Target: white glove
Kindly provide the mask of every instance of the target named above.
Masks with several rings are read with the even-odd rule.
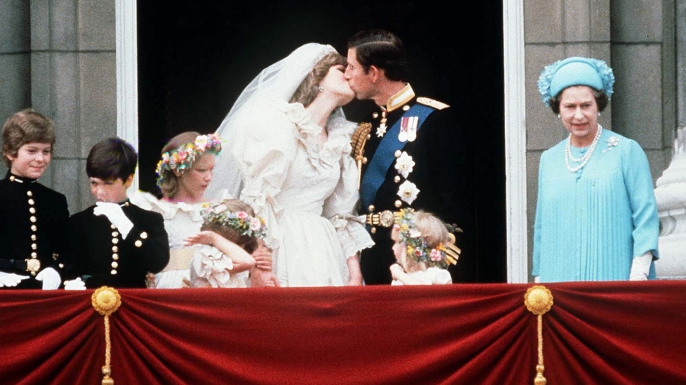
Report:
[[[646,252],[646,253],[633,259],[630,274],[629,280],[634,281],[642,281],[647,280],[653,256],[651,252]]]
[[[77,278],[72,280],[68,280],[64,281],[64,289],[67,290],[85,290],[86,288],[85,284],[81,279],[80,277]]]
[[[130,220],[124,213],[120,205],[116,203],[102,202],[97,202],[94,211],[94,215],[105,215],[108,219],[119,231],[122,235],[125,239],[133,227],[133,224]]]
[[[534,283],[540,283],[540,276],[534,276]]]
[[[22,280],[30,278],[27,276],[10,273],[0,272],[0,287],[14,287],[18,285]]]
[[[36,275],[35,279],[43,282],[42,287],[43,290],[54,290],[58,289],[62,281],[60,276],[58,272],[52,268],[50,267],[44,269]]]

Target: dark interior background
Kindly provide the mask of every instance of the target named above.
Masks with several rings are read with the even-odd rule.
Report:
[[[373,28],[389,29],[399,35],[405,44],[411,76],[410,82],[418,95],[429,96],[449,104],[454,108],[474,150],[475,195],[477,216],[476,265],[468,267],[475,270],[474,282],[506,282],[506,222],[505,203],[502,5],[500,1],[471,2],[468,8],[451,6],[442,1],[371,0],[253,2],[154,0],[138,1],[140,189],[156,193],[154,170],[162,147],[172,136],[184,131],[214,132],[245,85],[264,67],[288,55],[293,49],[307,42],[329,43],[345,55],[347,39],[359,30]],[[354,101],[344,108],[349,119],[358,122],[374,107],[370,102]]]

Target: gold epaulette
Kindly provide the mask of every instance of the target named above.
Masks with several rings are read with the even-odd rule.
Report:
[[[448,264],[456,265],[457,262],[461,253],[461,249],[458,247],[454,245],[447,245],[444,250],[446,255],[445,259]]]
[[[456,265],[457,262],[461,253],[461,249],[455,245],[456,239],[454,233],[463,233],[462,229],[455,225],[445,224],[449,232],[449,236],[450,242],[446,247],[445,245],[446,263]]]
[[[417,103],[418,103],[440,110],[450,107],[449,105],[433,99],[425,97],[418,97],[417,99]]]
[[[352,155],[355,160],[362,160],[364,153],[364,148],[372,127],[371,123],[365,122],[360,123],[355,131],[352,135],[351,140],[352,151]]]
[[[372,124],[367,122],[361,122],[351,137],[352,155],[355,160],[358,168],[358,190],[361,182],[361,168],[363,163],[366,163],[366,159],[364,156],[364,149],[366,142],[368,139],[372,128]]]

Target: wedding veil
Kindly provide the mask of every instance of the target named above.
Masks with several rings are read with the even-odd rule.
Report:
[[[205,199],[210,200],[225,198],[228,193],[229,197],[238,198],[242,187],[241,176],[237,161],[233,157],[231,149],[232,145],[232,139],[238,131],[247,126],[241,123],[252,116],[258,116],[265,100],[274,99],[288,102],[297,88],[318,61],[328,53],[337,52],[332,46],[315,43],[308,43],[299,47],[286,57],[262,70],[248,85],[242,92],[216,132],[220,136],[225,147],[224,151],[217,155],[213,179],[206,192]],[[340,107],[337,112],[342,114]]]

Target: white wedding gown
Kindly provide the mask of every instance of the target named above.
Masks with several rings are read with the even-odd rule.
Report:
[[[230,144],[232,154],[239,164],[243,178],[243,189],[239,197],[254,208],[257,214],[265,219],[269,235],[265,243],[273,249],[274,271],[282,286],[339,286],[347,284],[349,275],[346,259],[363,249],[374,245],[361,221],[353,215],[359,195],[357,188],[357,168],[351,156],[350,138],[356,126],[341,116],[330,118],[328,125],[328,138],[325,143],[317,140],[323,129],[313,122],[301,104],[271,100],[264,103],[260,113],[246,119],[248,127],[244,127],[232,138],[222,138]],[[220,153],[218,162],[227,161]]]

